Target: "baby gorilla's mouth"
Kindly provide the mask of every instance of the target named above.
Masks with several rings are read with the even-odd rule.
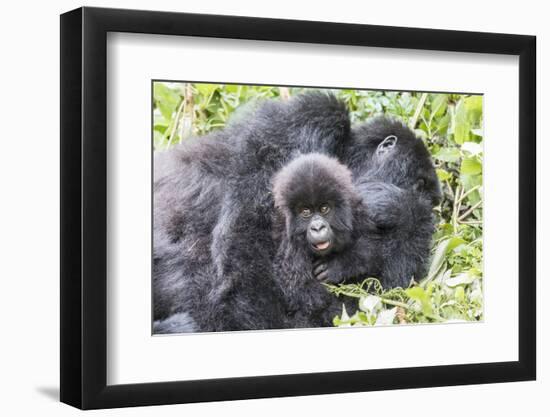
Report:
[[[325,242],[320,242],[313,245],[314,249],[319,250],[317,251],[322,251],[326,250],[330,247],[331,243],[330,241],[323,241]]]

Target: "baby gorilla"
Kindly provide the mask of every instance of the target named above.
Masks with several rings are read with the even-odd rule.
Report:
[[[309,327],[330,326],[332,318],[341,311],[342,302],[332,295],[326,289],[313,274],[314,265],[322,265],[324,260],[338,256],[352,246],[354,239],[354,223],[361,200],[354,188],[350,171],[335,159],[321,154],[312,153],[297,157],[276,174],[273,181],[273,191],[276,210],[274,222],[274,239],[279,244],[273,267],[273,275],[284,296],[289,321],[287,327]]]
[[[343,301],[328,292],[322,283],[357,282],[369,276],[377,277],[384,283],[396,284],[405,277],[410,277],[423,268],[433,229],[431,202],[417,191],[404,189],[388,183],[375,181],[365,184],[353,185],[351,171],[336,160],[321,154],[312,153],[300,156],[288,164],[274,177],[273,188],[276,216],[274,223],[275,239],[279,246],[274,263],[273,276],[283,295],[288,316],[286,327],[311,327],[330,326],[335,315],[340,313],[344,302],[347,312],[351,313],[356,309],[357,301],[349,298]],[[408,259],[406,263],[396,261],[396,259]]]

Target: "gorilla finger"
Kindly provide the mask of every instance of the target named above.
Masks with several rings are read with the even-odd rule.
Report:
[[[344,277],[333,275],[328,276],[328,272],[327,275],[327,276],[324,281],[331,284],[339,284],[344,282],[345,281]]]
[[[317,258],[317,259],[313,261],[313,266],[314,268],[322,264],[325,264],[326,263],[324,259],[322,258]]]
[[[329,277],[329,274],[327,270],[325,270],[319,273],[319,274],[315,276],[317,280],[322,281],[327,281]]]
[[[321,263],[314,267],[313,272],[314,276],[316,276],[316,277],[320,274],[327,271],[328,267],[326,263]]]

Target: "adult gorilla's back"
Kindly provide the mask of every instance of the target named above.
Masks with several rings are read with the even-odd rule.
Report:
[[[349,134],[350,126],[347,108],[333,96],[321,93],[310,93],[298,96],[288,101],[266,101],[229,124],[222,130],[204,137],[192,139],[155,157],[154,208],[154,261],[153,272],[154,320],[159,321],[179,313],[186,313],[191,317],[179,331],[191,330],[210,331],[272,328],[283,327],[284,307],[277,300],[281,299],[269,273],[275,249],[271,235],[273,204],[269,185],[273,174],[299,153],[319,152],[334,155],[342,155],[344,142]]]

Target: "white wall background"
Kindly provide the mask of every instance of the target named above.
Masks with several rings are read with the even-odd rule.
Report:
[[[1,76],[0,101],[1,139],[0,180],[2,195],[0,206],[0,309],[2,320],[2,341],[0,345],[0,412],[4,415],[75,415],[78,411],[58,402],[59,294],[59,185],[59,14],[82,5],[77,1],[62,0],[55,3],[23,1],[4,3],[0,14]],[[550,149],[541,139],[550,129],[542,126],[542,116],[548,111],[540,97],[550,96],[550,82],[540,75],[548,73],[550,33],[543,2],[528,0],[508,4],[461,0],[451,2],[394,0],[390,2],[314,1],[279,0],[270,3],[251,0],[180,1],[159,0],[89,1],[85,5],[206,13],[242,15],[448,29],[533,34],[538,36],[539,201],[538,252],[539,260],[539,313],[543,313],[544,296],[550,292],[550,281],[545,279],[550,271],[543,258],[550,248],[549,233],[550,222],[540,215],[550,208],[550,193],[542,187],[550,177],[550,165],[542,166],[541,162]],[[142,416],[187,415],[263,416],[305,413],[320,416],[354,414],[374,415],[379,414],[418,416],[511,415],[548,410],[547,395],[550,389],[550,366],[547,355],[550,342],[550,331],[543,314],[539,314],[538,337],[538,378],[536,382],[290,398],[100,411],[93,414]]]

